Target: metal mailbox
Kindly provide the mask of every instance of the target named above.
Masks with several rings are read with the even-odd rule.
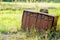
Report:
[[[51,29],[50,28],[54,27],[54,29],[57,24],[58,16],[46,14],[41,12],[37,12],[29,10],[24,10],[22,20],[22,29],[26,30],[27,26],[30,31],[31,27],[35,27],[36,29],[40,31],[40,30],[44,29],[43,30]]]

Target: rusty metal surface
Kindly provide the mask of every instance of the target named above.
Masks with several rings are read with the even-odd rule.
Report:
[[[28,27],[28,29],[31,29],[31,27],[34,27],[38,30],[43,30],[41,29],[46,30],[51,28],[55,25],[57,25],[57,21],[58,19],[57,18],[59,17],[51,15],[39,12],[29,11],[24,11],[22,19],[22,28],[25,29]]]
[[[29,25],[28,29],[29,27],[29,29],[35,26],[36,25],[37,15],[38,14],[32,14],[34,13],[30,14]]]
[[[25,12],[24,12],[22,20],[22,28],[25,29],[29,26],[29,12],[28,14]]]

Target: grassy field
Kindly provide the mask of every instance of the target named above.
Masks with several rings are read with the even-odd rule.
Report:
[[[57,30],[60,30],[60,7],[60,3],[10,3],[6,2],[8,3],[2,2],[4,3],[0,3],[0,32],[4,33],[8,33],[11,32],[9,33],[20,31],[21,29],[21,25],[22,15],[24,10],[34,10],[39,11],[41,7],[42,8],[47,8],[49,10],[49,14],[55,15],[59,16],[59,18],[57,24]],[[27,39],[26,38],[26,33],[27,33],[29,32],[19,32],[15,35],[18,35],[14,37],[14,35],[9,34],[9,38],[7,40],[17,40],[16,37],[18,37],[19,38],[20,36],[20,40],[22,37],[22,40],[37,40],[41,38],[38,38],[41,36],[37,37],[39,36],[31,37],[27,37]],[[2,33],[0,36],[3,35]],[[44,40],[44,39],[40,39],[42,40]],[[34,34],[36,33],[31,33]],[[29,35],[31,34],[27,34]],[[48,38],[46,39],[48,40]],[[32,32],[33,32],[33,31],[32,30]],[[24,35],[24,33],[25,33],[25,34]],[[7,36],[8,36],[8,35],[7,34]],[[10,39],[10,38],[11,38],[12,39]]]
[[[21,11],[17,10],[15,11],[9,10],[5,10],[0,12],[1,13],[3,14],[0,14],[0,22],[1,20],[0,25],[0,31],[2,31],[5,32],[3,31],[7,32],[12,29],[15,31],[17,31],[17,29],[20,30],[21,22],[22,15]]]

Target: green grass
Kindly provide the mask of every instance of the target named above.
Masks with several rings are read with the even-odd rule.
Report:
[[[59,17],[57,25],[59,26],[59,27],[56,28],[60,28],[60,8],[60,4],[59,6],[60,3],[14,3],[12,2],[13,3],[6,2],[8,3],[4,2],[2,3],[1,3],[0,10],[0,31],[4,31],[2,32],[6,31],[7,31],[7,32],[11,30],[11,26],[12,28],[12,29],[16,30],[14,29],[18,30],[16,29],[20,30],[22,17],[23,11],[24,10],[26,9],[39,11],[42,5],[43,9],[46,5],[46,9],[47,7],[49,10],[49,14],[56,15],[58,15]],[[17,27],[15,29],[12,27]],[[3,9],[1,9],[2,8],[3,6]],[[45,6],[44,7],[44,5],[45,5]],[[27,6],[28,6],[28,7],[27,8]]]
[[[41,5],[42,7],[43,5],[43,9],[45,4],[46,8],[50,9],[49,10],[49,14],[55,15],[59,16],[59,18],[57,24],[57,29],[60,30],[60,7],[60,3],[15,3],[11,2],[13,3],[6,2],[8,3],[3,2],[2,4],[1,2],[0,11],[0,32],[6,33],[6,32],[9,33],[10,32],[11,33],[19,31],[17,34],[17,36],[12,34],[10,34],[10,36],[6,39],[11,40],[16,40],[16,38],[18,38],[24,40],[39,40],[37,39],[42,40],[44,40],[43,37],[45,35],[43,35],[45,32],[42,33],[42,32],[38,34],[37,31],[35,35],[35,31],[33,30],[29,32],[28,33],[28,29],[26,32],[21,31],[21,23],[23,12],[25,9],[34,10],[39,11],[40,9],[41,7],[42,9]],[[0,38],[2,39],[3,38],[1,33],[0,34]],[[48,38],[46,39],[48,40]],[[28,7],[27,8],[27,6],[28,6]],[[41,38],[42,38],[43,39],[41,39]]]
[[[14,11],[10,10],[2,10],[4,11],[0,11],[0,31],[7,31],[8,33],[9,29],[12,30],[9,28],[13,28],[14,30],[15,30],[15,29],[17,30],[18,29],[19,30],[20,30],[21,23],[22,15],[22,11],[18,10]],[[16,29],[17,28],[14,29],[15,28],[12,27],[16,27],[18,28],[17,29]]]

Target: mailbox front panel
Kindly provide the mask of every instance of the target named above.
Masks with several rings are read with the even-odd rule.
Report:
[[[24,11],[23,17],[22,20],[22,28],[25,29],[28,27],[29,31],[33,26],[34,29],[34,26],[37,30],[41,31],[39,30],[46,30],[52,28],[57,22],[58,21],[54,21],[58,18],[56,16],[52,16],[47,14],[41,13],[30,11]],[[56,18],[56,19],[55,20],[55,18]],[[55,23],[55,24],[54,25],[54,23]]]

